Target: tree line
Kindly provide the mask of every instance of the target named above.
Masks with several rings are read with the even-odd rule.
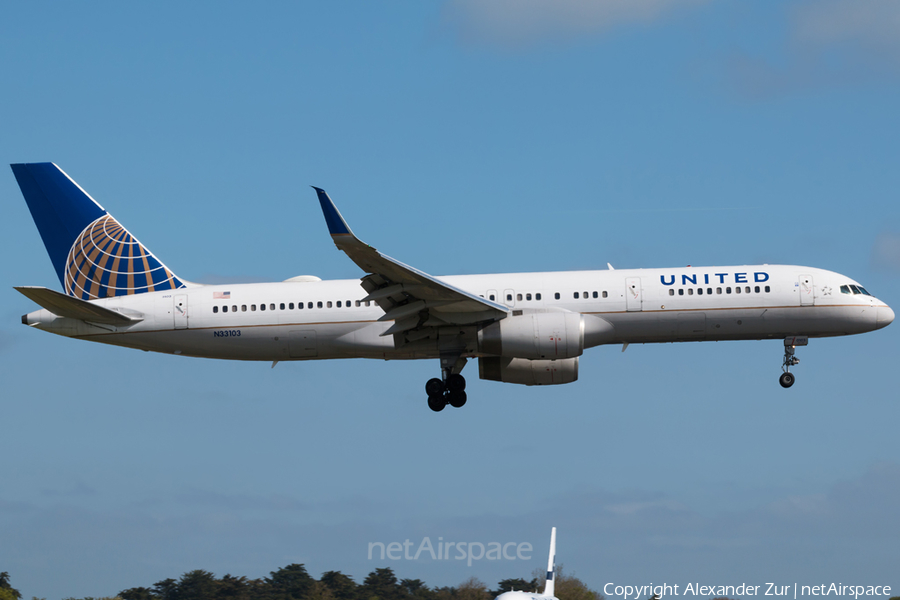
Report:
[[[313,578],[302,564],[291,564],[271,572],[269,576],[255,579],[227,574],[219,578],[209,571],[195,570],[184,573],[179,579],[167,578],[148,587],[134,587],[123,590],[113,597],[76,599],[68,598],[63,600],[491,600],[502,593],[513,590],[533,592],[543,590],[543,570],[537,569],[531,579],[518,578],[501,580],[493,590],[474,576],[454,587],[430,587],[421,579],[398,579],[391,568],[375,568],[359,585],[349,576],[337,571],[327,571],[318,579]],[[602,596],[575,577],[564,574],[561,566],[557,566],[555,596],[561,600],[603,600]],[[21,600],[21,594],[11,586],[8,573],[4,572],[0,574],[0,600]]]

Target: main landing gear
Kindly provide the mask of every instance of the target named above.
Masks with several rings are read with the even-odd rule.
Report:
[[[431,379],[427,382],[425,387],[428,398],[428,405],[431,410],[437,412],[442,411],[447,404],[457,409],[464,406],[467,400],[467,395],[465,391],[466,383],[465,378],[459,374],[452,374],[447,377],[446,381],[436,378]]]
[[[782,368],[783,372],[779,379],[780,385],[784,388],[789,388],[795,383],[795,376],[790,371],[790,367],[799,364],[799,360],[795,355],[795,350],[796,346],[804,346],[808,345],[808,337],[804,336],[794,336],[785,338],[784,343],[785,351]]]

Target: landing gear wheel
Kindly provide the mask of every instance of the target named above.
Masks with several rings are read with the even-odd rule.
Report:
[[[458,374],[451,374],[447,379],[446,385],[447,389],[451,392],[461,392],[465,390],[466,386],[466,380],[462,375]]]
[[[429,408],[435,412],[439,412],[443,410],[447,404],[447,402],[443,395],[437,395],[433,396],[428,396],[428,404]]]
[[[429,398],[442,396],[445,389],[444,382],[440,379],[436,378],[432,378],[426,383],[425,390]]]
[[[467,399],[467,395],[465,391],[451,391],[447,394],[448,402],[452,407],[456,408],[460,408],[465,405]]]
[[[780,376],[779,381],[780,385],[784,388],[790,388],[794,384],[795,380],[795,376],[789,372],[785,372]]]

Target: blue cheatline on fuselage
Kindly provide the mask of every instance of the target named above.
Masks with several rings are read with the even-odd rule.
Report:
[[[181,288],[186,285],[66,174],[53,163],[28,163],[11,165],[61,283],[67,294],[85,300]]]

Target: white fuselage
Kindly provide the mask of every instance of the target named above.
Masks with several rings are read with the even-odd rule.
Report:
[[[613,343],[648,343],[781,338],[794,335],[821,337],[862,333],[883,327],[894,319],[892,310],[870,294],[841,292],[856,282],[838,273],[806,267],[778,265],[747,266],[493,274],[439,277],[441,281],[523,312],[561,310],[584,314],[587,322],[584,347]],[[439,357],[440,340],[430,338],[398,344],[393,335],[382,335],[393,323],[379,320],[385,312],[373,302],[361,302],[366,294],[357,279],[225,285],[199,285],[173,291],[155,292],[101,299],[95,303],[142,319],[122,328],[59,317],[44,309],[22,318],[27,324],[61,335],[144,350],[210,358],[271,361],[349,358],[408,359]],[[465,341],[464,357],[479,356],[476,327],[455,326],[452,333]]]

